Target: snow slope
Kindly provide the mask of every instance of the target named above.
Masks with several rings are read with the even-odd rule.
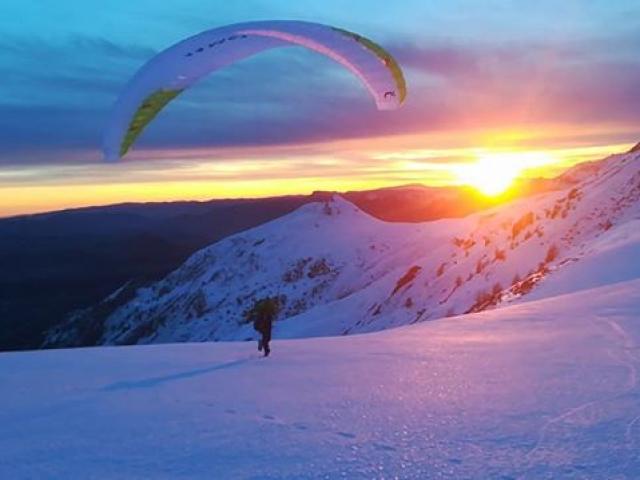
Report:
[[[566,188],[524,199],[461,219],[411,224],[387,223],[373,218],[339,196],[327,202],[312,203],[274,221],[223,240],[194,254],[184,265],[164,279],[149,286],[127,285],[96,307],[72,315],[67,322],[48,333],[46,346],[62,346],[158,343],[180,341],[241,340],[254,336],[246,317],[256,300],[276,296],[283,306],[277,335],[282,338],[339,335],[373,331],[487,309],[509,302],[538,298],[640,277],[640,236],[637,232],[640,219],[640,152],[632,152],[572,168],[557,181]]]
[[[26,353],[0,353],[0,478],[249,479],[399,478],[404,479],[640,479],[640,388],[637,381],[640,362],[640,279],[543,300],[370,334],[341,337],[274,341],[273,357],[259,359],[253,343],[186,344],[42,351]]]

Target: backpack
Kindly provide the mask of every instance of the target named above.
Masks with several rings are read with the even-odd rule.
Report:
[[[255,318],[253,322],[253,329],[261,333],[265,330],[265,326],[264,316],[259,314]]]
[[[277,314],[278,306],[276,302],[273,298],[268,298],[260,301],[255,304],[253,314],[253,328],[257,331],[262,333],[267,330],[271,321]]]

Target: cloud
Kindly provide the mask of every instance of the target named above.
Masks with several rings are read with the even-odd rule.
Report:
[[[58,61],[59,55],[64,54],[66,58],[84,58],[94,56],[130,59],[144,61],[157,53],[154,49],[142,46],[118,44],[105,38],[76,35],[69,36],[63,41],[49,41],[36,35],[30,36],[7,36],[0,38],[0,47],[5,55],[14,55],[20,57],[25,57],[30,60],[51,62],[53,60]]]
[[[271,52],[223,70],[184,94],[161,114],[140,140],[139,147],[159,149],[238,147],[302,144],[348,138],[360,138],[431,131],[442,129],[488,128],[546,122],[639,124],[640,85],[640,40],[636,34],[548,44],[542,40],[500,45],[397,40],[387,46],[405,68],[410,93],[405,107],[399,111],[378,113],[359,82],[329,60],[297,48]],[[0,165],[51,163],[73,163],[94,160],[98,155],[68,155],[72,149],[99,150],[101,132],[111,104],[124,83],[141,64],[156,53],[155,49],[139,45],[120,44],[99,37],[71,36],[65,42],[51,43],[36,37],[10,37],[0,40],[0,65],[5,73],[0,98]]]

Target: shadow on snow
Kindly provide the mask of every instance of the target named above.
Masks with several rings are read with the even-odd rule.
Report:
[[[102,388],[103,391],[113,391],[130,389],[149,388],[157,386],[172,381],[190,378],[216,371],[234,367],[240,365],[249,361],[251,359],[242,359],[216,365],[210,367],[187,371],[170,375],[154,377],[136,381],[125,381],[113,383]]]

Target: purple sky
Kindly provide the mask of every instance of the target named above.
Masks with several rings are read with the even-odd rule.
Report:
[[[358,81],[328,59],[299,48],[285,49],[260,55],[213,75],[180,97],[162,113],[141,138],[134,159],[145,159],[144,167],[116,167],[108,174],[109,182],[149,181],[147,175],[157,167],[165,179],[173,168],[178,178],[185,163],[193,161],[231,164],[260,157],[264,145],[273,159],[294,152],[303,176],[305,156],[316,156],[319,142],[330,142],[332,158],[348,157],[353,175],[364,175],[373,155],[363,155],[361,172],[352,152],[341,151],[340,141],[373,139],[411,136],[410,149],[420,148],[414,137],[425,135],[425,148],[436,148],[438,140],[458,133],[457,147],[477,148],[467,131],[542,130],[538,148],[568,148],[625,144],[640,140],[640,5],[637,1],[427,2],[416,0],[392,3],[380,1],[326,2],[246,1],[231,6],[197,0],[163,2],[114,0],[100,9],[79,0],[9,2],[0,17],[0,68],[4,77],[0,86],[0,189],[84,182],[100,183],[105,172],[99,156],[100,139],[110,106],[133,73],[158,51],[187,36],[215,26],[247,20],[287,18],[317,21],[357,31],[382,44],[398,59],[405,72],[410,93],[404,109],[378,115]],[[402,151],[403,142],[391,142]]]

